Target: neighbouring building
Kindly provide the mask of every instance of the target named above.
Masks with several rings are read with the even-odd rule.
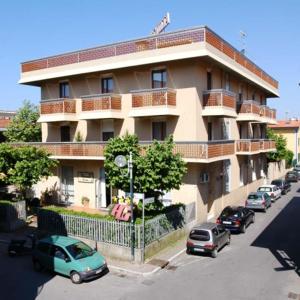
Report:
[[[299,162],[300,158],[300,135],[299,137],[300,130],[299,132],[300,126],[300,121],[295,119],[290,119],[286,120],[281,120],[277,121],[277,124],[272,125],[268,125],[268,127],[272,129],[276,134],[281,134],[285,139],[286,137],[287,144],[287,148],[293,152],[294,154],[294,161]]]
[[[0,110],[0,142],[5,142],[6,139],[4,135],[3,136],[3,132],[7,130],[7,126],[8,126],[12,119],[16,114],[16,112],[14,111],[8,111]]]
[[[41,91],[40,116],[39,120],[42,124],[42,142],[34,145],[47,149],[59,163],[55,175],[37,185],[36,189],[37,193],[55,190],[60,201],[80,206],[82,196],[90,198],[90,208],[106,208],[111,203],[111,190],[105,185],[105,175],[103,150],[108,139],[128,132],[137,134],[141,142],[148,142],[154,139],[164,140],[167,135],[173,134],[175,143],[175,151],[181,153],[188,166],[188,170],[180,190],[171,191],[166,197],[173,202],[196,203],[196,219],[203,221],[215,216],[226,205],[236,203],[263,182],[266,175],[266,152],[275,150],[274,142],[266,139],[266,125],[276,123],[276,111],[267,106],[267,98],[278,97],[278,82],[210,29],[206,26],[149,36],[142,38],[48,57],[22,63],[20,83],[39,87]]]

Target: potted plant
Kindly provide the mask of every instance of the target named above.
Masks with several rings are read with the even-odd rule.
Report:
[[[83,196],[81,199],[81,202],[84,207],[88,207],[89,205],[89,201],[91,200],[87,197]]]

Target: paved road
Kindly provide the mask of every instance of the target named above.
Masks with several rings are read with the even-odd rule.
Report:
[[[222,299],[237,299],[274,300],[288,299],[288,295],[295,298],[300,291],[300,184],[293,184],[292,192],[278,200],[267,213],[256,213],[256,222],[248,228],[246,234],[237,234],[232,236],[232,244],[221,251],[216,259],[193,255],[182,254],[174,261],[168,270],[163,270],[154,276],[145,278],[126,276],[111,272],[100,279],[79,285],[74,285],[66,278],[47,273],[35,273],[32,269],[30,257],[21,257],[13,259],[8,258],[4,252],[4,248],[0,246],[0,271],[1,293],[0,299],[101,299],[156,299],[203,299],[207,300]]]

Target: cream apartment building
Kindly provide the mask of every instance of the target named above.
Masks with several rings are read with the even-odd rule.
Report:
[[[190,29],[150,36],[143,38],[72,52],[22,63],[20,83],[41,88],[40,121],[42,125],[42,143],[35,145],[47,149],[55,159],[60,161],[54,176],[42,181],[36,188],[38,193],[44,192],[46,188],[55,190],[59,200],[81,207],[81,199],[84,195],[90,199],[90,207],[99,209],[106,208],[111,200],[111,189],[106,187],[103,150],[108,139],[128,132],[137,134],[141,143],[149,143],[153,139],[164,140],[167,135],[173,134],[175,143],[175,151],[181,153],[187,163],[188,171],[179,190],[172,191],[165,197],[173,202],[196,203],[196,216],[200,222],[216,215],[225,205],[236,203],[263,182],[266,172],[266,152],[275,150],[275,143],[266,139],[266,125],[276,123],[276,112],[267,106],[267,98],[278,98],[278,82],[207,27],[199,27]]]

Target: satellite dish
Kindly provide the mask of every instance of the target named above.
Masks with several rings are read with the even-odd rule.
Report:
[[[116,157],[114,161],[117,166],[121,168],[122,167],[123,167],[127,164],[127,160],[126,160],[125,156],[121,155],[120,155],[116,156]]]

